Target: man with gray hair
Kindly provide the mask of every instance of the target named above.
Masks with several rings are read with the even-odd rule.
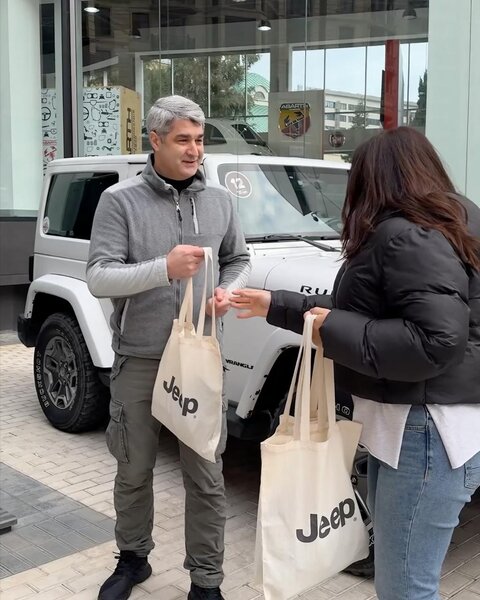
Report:
[[[151,399],[159,362],[170,333],[173,319],[178,315],[185,279],[195,275],[204,264],[203,246],[212,246],[215,265],[216,286],[214,299],[217,318],[228,312],[230,290],[246,284],[250,269],[250,260],[236,212],[226,191],[207,186],[199,168],[203,155],[204,114],[197,104],[181,96],[159,98],[149,111],[146,122],[153,151],[142,174],[109,187],[101,196],[94,220],[87,271],[88,287],[95,296],[112,298],[114,309],[111,320],[115,358],[111,373],[110,421],[106,433],[107,446],[118,462],[114,490],[116,521],[115,533],[119,554],[115,572],[101,585],[98,600],[123,600],[129,597],[133,586],[146,580],[153,571],[146,557],[154,546],[152,534],[154,520],[153,475],[161,424],[151,416]],[[225,448],[227,432],[224,411],[222,433],[214,463],[205,460],[179,441],[180,459],[186,493],[185,510],[185,568],[190,571],[191,585],[188,600],[222,599],[220,588],[223,577],[225,498],[221,456]],[[198,314],[202,286],[194,282],[194,314]]]

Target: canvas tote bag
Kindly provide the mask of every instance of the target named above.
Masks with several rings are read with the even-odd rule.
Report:
[[[263,583],[265,600],[286,600],[318,584],[356,561],[368,557],[369,537],[358,507],[350,478],[353,461],[362,426],[352,421],[335,421],[333,362],[323,357],[323,347],[317,349],[313,373],[311,377],[312,315],[306,318],[302,342],[285,408],[276,432],[261,444],[262,461],[255,562],[257,583]],[[294,415],[290,417],[290,410],[298,376]]]
[[[153,391],[152,406],[152,415],[173,433],[181,441],[207,460],[215,462],[215,454],[220,438],[222,423],[222,399],[223,369],[220,348],[217,340],[214,307],[212,302],[211,335],[204,335],[205,314],[208,279],[210,274],[210,297],[214,296],[214,282],[212,248],[204,248],[205,256],[205,278],[197,328],[193,323],[193,278],[189,278],[178,318],[173,321],[172,330],[161,359]]]

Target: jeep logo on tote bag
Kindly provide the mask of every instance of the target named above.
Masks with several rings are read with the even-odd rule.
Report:
[[[310,514],[310,532],[307,536],[302,529],[296,529],[296,538],[301,542],[310,543],[319,538],[322,539],[328,536],[331,530],[334,530],[345,525],[346,520],[353,517],[355,510],[355,501],[351,498],[347,498],[332,510],[330,517],[325,516],[320,516],[317,514]]]
[[[167,380],[163,381],[163,387],[167,394],[171,394],[172,400],[178,403],[181,409],[181,413],[184,417],[188,414],[192,414],[197,412],[198,408],[198,401],[194,398],[185,397],[184,399],[179,387],[175,385],[175,376],[172,376],[170,383],[167,384]]]

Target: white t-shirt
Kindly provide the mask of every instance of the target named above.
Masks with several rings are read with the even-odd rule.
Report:
[[[385,404],[353,396],[354,408],[353,419],[363,424],[363,428],[360,442],[372,455],[396,469],[398,465],[405,425],[411,405],[391,404]],[[480,451],[480,404],[446,405],[428,404],[427,408],[436,426],[448,456],[452,469],[460,467],[471,458]]]

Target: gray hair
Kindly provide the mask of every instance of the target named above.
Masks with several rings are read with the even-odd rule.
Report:
[[[189,120],[204,127],[205,117],[204,113],[198,104],[187,98],[177,95],[170,96],[162,97],[157,100],[150,109],[146,118],[146,123],[147,133],[154,131],[161,137],[166,136],[171,129],[173,122],[178,119]]]

